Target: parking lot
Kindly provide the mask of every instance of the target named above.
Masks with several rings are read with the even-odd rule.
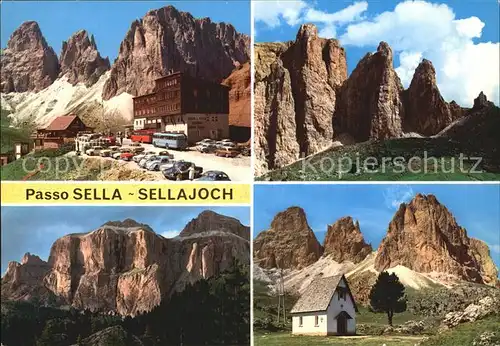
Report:
[[[174,160],[177,161],[182,160],[192,162],[197,166],[202,167],[204,172],[211,170],[224,171],[232,181],[239,181],[237,182],[249,181],[252,179],[251,164],[251,158],[248,156],[244,156],[240,155],[234,158],[219,157],[213,154],[203,153],[199,152],[194,148],[189,148],[188,150],[180,151],[169,149],[169,153],[174,155]],[[138,164],[132,161],[120,161],[121,164],[128,169],[146,170],[139,167]],[[156,148],[151,144],[141,144],[145,152],[157,152],[155,153],[166,150],[162,148]],[[156,171],[150,173],[159,178],[157,179],[165,179],[161,172]],[[124,139],[123,143],[123,147],[126,147],[132,143],[129,139]],[[107,157],[100,159],[104,160],[115,160],[111,158]],[[81,156],[85,157],[88,155],[83,155]]]

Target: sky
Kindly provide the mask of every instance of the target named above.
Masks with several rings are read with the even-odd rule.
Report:
[[[482,91],[498,105],[500,97],[499,92],[500,66],[499,23],[499,1],[492,0],[397,1],[393,0],[375,1],[347,1],[315,0],[271,1],[254,1],[253,8],[255,27],[255,42],[270,42],[294,40],[299,27],[304,23],[313,23],[317,25],[320,37],[337,38],[346,49],[348,72],[352,71],[358,62],[366,53],[375,51],[380,41],[387,41],[394,51],[394,65],[404,87],[408,87],[416,67],[423,57],[432,61],[436,70],[438,86],[445,100],[449,102],[453,100],[463,106],[471,106],[475,97]]]
[[[187,223],[203,211],[208,209],[223,215],[234,217],[244,225],[250,226],[250,207],[113,207],[81,206],[75,207],[71,206],[65,207],[45,206],[43,207],[1,207],[1,273],[4,274],[9,261],[20,261],[26,252],[38,255],[44,260],[48,259],[51,246],[58,238],[71,233],[84,233],[92,231],[108,221],[115,221],[130,218],[142,223],[147,224],[156,232],[167,238],[172,238],[179,234]]]
[[[150,10],[172,5],[181,11],[190,12],[195,18],[208,17],[215,22],[223,22],[230,23],[240,32],[250,35],[250,6],[249,1],[122,1],[75,1],[71,2],[55,1],[21,1],[11,2],[3,1],[1,11],[1,48],[6,47],[9,37],[23,22],[32,20],[37,21],[46,40],[59,57],[63,41],[79,30],[84,29],[94,35],[99,52],[104,57],[108,56],[112,63],[119,51],[119,47],[133,21],[141,18]]]
[[[390,222],[401,203],[410,201],[417,193],[428,194],[434,194],[439,202],[447,207],[455,217],[458,224],[466,229],[469,237],[477,238],[489,244],[491,256],[500,269],[500,185],[482,184],[415,184],[411,185],[395,184],[381,184],[361,185],[355,184],[343,185],[335,184],[329,185],[307,184],[300,185],[290,184],[272,185],[264,184],[254,186],[254,236],[263,231],[268,229],[275,215],[291,206],[298,206],[304,209],[310,226],[322,244],[328,226],[343,216],[350,216],[359,221],[360,229],[364,236],[366,242],[371,243],[375,250],[386,233]]]

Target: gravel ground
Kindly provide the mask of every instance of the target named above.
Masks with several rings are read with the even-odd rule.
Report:
[[[225,172],[230,178],[232,181],[243,182],[247,182],[252,180],[251,162],[251,158],[246,156],[240,156],[233,158],[218,157],[213,154],[206,154],[198,152],[195,148],[191,148],[185,151],[167,150],[174,155],[174,160],[182,160],[192,162],[198,166],[203,167],[204,172],[211,170],[217,170]],[[145,171],[147,170],[141,168],[134,162],[119,161],[123,166],[125,168]],[[146,152],[149,151],[159,152],[165,150],[162,148],[156,148],[150,144],[142,144]],[[165,179],[161,172],[149,172],[161,180]],[[132,142],[125,138],[123,146],[126,146]],[[115,160],[111,158],[99,158],[103,160]],[[82,155],[82,157],[87,157],[86,155]],[[93,158],[97,158],[95,155]]]

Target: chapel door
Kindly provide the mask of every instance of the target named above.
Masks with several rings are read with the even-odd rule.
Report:
[[[345,315],[344,314],[340,314],[337,318],[337,334],[340,335],[346,335],[347,333],[347,319]]]

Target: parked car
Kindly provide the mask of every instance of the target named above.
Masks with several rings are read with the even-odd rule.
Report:
[[[175,162],[173,166],[162,171],[163,175],[170,180],[184,180],[189,179],[189,174],[188,170],[193,163],[184,161]],[[201,176],[202,172],[203,172],[203,168],[195,165],[195,179]]]
[[[171,161],[170,157],[168,156],[157,156],[147,161],[145,168],[150,171],[159,171],[161,165],[165,164]]]
[[[131,161],[133,156],[134,156],[134,153],[132,152],[123,152],[125,153],[121,153],[120,158],[122,160],[127,161]]]
[[[100,156],[103,157],[110,157],[111,153],[111,150],[107,149],[102,150],[100,152]]]
[[[152,151],[147,151],[149,152],[144,152],[140,154],[134,156],[133,159],[134,162],[139,163],[145,156],[150,155],[156,155],[156,152]]]
[[[232,157],[232,158],[236,157],[241,153],[237,150],[235,150],[231,148],[225,147],[218,149],[215,153],[216,156],[225,157]]]
[[[139,161],[138,166],[142,168],[145,168],[146,163],[150,160],[155,158],[159,155],[155,154],[150,154],[145,156]]]
[[[84,152],[89,156],[96,156],[100,155],[100,152],[105,149],[101,146],[96,146],[90,149],[88,149]]]
[[[200,178],[197,179],[197,181],[229,181],[231,180],[228,175],[224,172],[220,171],[206,171],[206,172],[202,174]]]
[[[134,156],[139,154],[145,151],[145,148],[141,146],[129,146],[130,151],[135,154],[134,155]]]
[[[234,142],[230,139],[222,139],[221,142]]]
[[[208,138],[206,138],[198,142],[196,142],[196,144],[197,146],[207,144],[215,144],[216,142],[215,140]]]
[[[217,146],[213,144],[202,144],[196,147],[196,148],[199,152],[204,153],[211,153],[217,150]]]
[[[167,156],[171,159],[174,159],[174,154],[171,153],[165,150],[158,152],[157,155],[160,156]]]
[[[116,153],[112,154],[112,157],[115,159],[120,159],[122,153],[132,153],[131,148],[127,147],[120,147]]]
[[[176,161],[174,160],[171,160],[168,162],[160,165],[160,171],[163,171],[167,169],[172,167],[174,164],[182,162],[187,162],[183,160]]]

